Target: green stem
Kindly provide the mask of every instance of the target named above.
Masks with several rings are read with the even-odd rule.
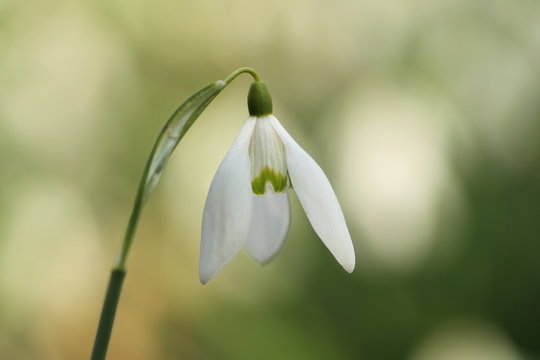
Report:
[[[123,242],[116,260],[113,270],[117,270],[126,271],[126,262],[132,242],[144,204],[145,190],[147,182],[147,174],[148,174],[153,160],[159,144],[159,140],[167,127],[166,125],[157,140],[146,163],[134,203],[132,211],[124,237]]]
[[[202,89],[189,98],[175,111],[161,131],[154,145],[147,161],[141,178],[131,214],[120,250],[113,267],[102,310],[92,353],[91,360],[101,360],[105,359],[124,278],[126,274],[126,263],[142,210],[146,201],[157,183],[163,171],[170,156],[178,143],[189,129],[193,123],[214,98],[231,82],[242,73],[249,73],[257,81],[261,81],[258,75],[252,68],[242,67],[230,74],[225,80],[216,82]]]
[[[112,270],[110,279],[106,295],[103,306],[103,310],[100,319],[91,359],[92,360],[98,360],[105,359],[109,341],[111,336],[112,328],[124,278],[126,273],[122,270]]]
[[[148,181],[144,175],[149,173],[156,154],[159,149],[160,141],[162,137],[167,135],[167,131],[171,122],[175,117],[177,111],[171,118],[167,124],[163,129],[154,146],[146,164],[136,197],[132,212],[121,249],[116,261],[115,269],[125,269],[127,257],[129,252],[143,205],[145,196],[145,189]],[[256,71],[248,67],[243,67],[236,70],[232,73],[223,81],[224,83],[220,91],[242,73],[248,73],[253,77],[255,81],[261,81]]]
[[[253,77],[255,81],[260,81],[260,77],[254,69],[247,67],[243,67],[236,70],[232,73],[225,79],[223,81],[227,84],[228,84],[238,76],[243,73],[248,73]]]

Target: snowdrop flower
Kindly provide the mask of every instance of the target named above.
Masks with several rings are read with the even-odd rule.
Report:
[[[263,82],[257,81],[252,84],[248,97],[249,116],[219,167],[212,181],[203,213],[200,260],[200,280],[203,284],[211,280],[243,247],[256,262],[265,263],[272,259],[282,246],[289,229],[290,213],[288,190],[293,187],[315,232],[346,271],[352,272],[355,265],[354,248],[337,198],[325,174],[312,158],[297,144],[272,114],[272,103],[270,95]]]

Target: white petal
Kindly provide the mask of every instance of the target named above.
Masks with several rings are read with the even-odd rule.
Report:
[[[253,202],[251,224],[249,234],[245,244],[245,248],[253,259],[262,264],[268,262],[275,256],[282,246],[288,232],[290,221],[290,209],[288,196],[287,192],[277,194],[272,191],[266,191],[265,195],[253,195]]]
[[[251,136],[255,123],[255,118],[250,117],[245,123],[230,149],[220,165],[213,179],[206,202],[203,215],[201,239],[200,262],[199,266],[200,274],[200,281],[204,284],[210,280],[235,256],[246,240],[248,235],[251,217],[252,196],[251,185],[250,162],[248,151]]]
[[[340,264],[349,272],[353,271],[355,264],[355,253],[348,229],[339,203],[330,182],[322,170],[317,164],[292,138],[281,125],[277,119],[272,116],[272,124],[283,141],[290,180],[312,226],[315,231]]]

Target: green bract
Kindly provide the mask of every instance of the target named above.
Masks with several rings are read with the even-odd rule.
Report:
[[[143,176],[145,180],[141,189],[143,196],[143,202],[147,199],[155,187],[164,169],[167,162],[176,146],[195,121],[208,105],[220,92],[227,84],[223,81],[216,81],[216,82],[202,89],[193,95],[180,105],[177,109],[171,116],[161,132],[156,142]]]

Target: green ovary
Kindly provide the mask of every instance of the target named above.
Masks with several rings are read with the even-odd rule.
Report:
[[[259,195],[264,195],[266,191],[266,183],[269,182],[273,185],[273,191],[276,193],[280,193],[286,190],[288,181],[287,176],[266,166],[260,170],[259,175],[252,180],[252,190],[254,194]]]

